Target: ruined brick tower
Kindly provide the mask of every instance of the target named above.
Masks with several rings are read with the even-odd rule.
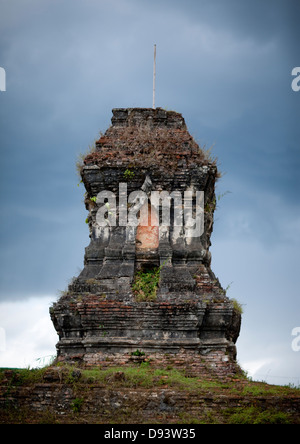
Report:
[[[86,189],[85,205],[89,212],[87,220],[90,233],[90,242],[85,251],[84,268],[65,293],[50,309],[51,318],[59,336],[57,347],[59,361],[79,361],[86,365],[102,364],[107,365],[126,364],[138,359],[146,359],[164,365],[182,365],[197,372],[209,367],[222,374],[235,369],[236,350],[235,343],[239,335],[241,315],[227,296],[210,268],[211,258],[209,251],[215,205],[215,182],[218,176],[217,167],[198,146],[189,133],[183,117],[178,113],[161,109],[135,108],[131,109],[113,109],[112,125],[96,143],[96,149],[85,157],[81,170],[82,180]],[[187,191],[192,192],[190,216],[195,216],[195,193],[202,192],[202,228],[198,235],[189,236],[183,197]],[[154,207],[150,197],[155,194],[163,198],[161,207]],[[138,191],[145,197],[137,212],[135,196]],[[137,224],[129,224],[129,214],[136,214]],[[164,216],[168,210],[170,215],[166,222]]]

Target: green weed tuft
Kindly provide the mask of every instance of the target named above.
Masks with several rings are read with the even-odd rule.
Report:
[[[146,270],[141,270],[136,273],[135,278],[132,289],[136,297],[137,301],[141,302],[144,301],[156,301],[156,294],[159,282],[161,267],[153,267]]]

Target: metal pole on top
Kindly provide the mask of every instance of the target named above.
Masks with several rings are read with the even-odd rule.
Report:
[[[155,109],[155,89],[156,73],[156,44],[154,44],[154,56],[153,73],[153,109]]]

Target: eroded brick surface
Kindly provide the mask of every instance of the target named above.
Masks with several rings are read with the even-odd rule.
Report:
[[[241,317],[211,269],[210,239],[213,228],[213,215],[216,203],[215,192],[215,182],[219,176],[216,165],[197,144],[189,133],[183,117],[179,113],[157,109],[113,109],[112,125],[96,143],[96,150],[85,157],[81,170],[82,179],[87,192],[85,202],[88,213],[90,243],[85,250],[84,269],[73,281],[66,292],[50,310],[52,320],[59,335],[59,341],[57,345],[59,360],[79,360],[87,365],[108,362],[115,364],[130,361],[131,353],[138,349],[160,362],[169,353],[179,365],[192,365],[202,372],[206,364],[218,372],[231,371],[236,357],[235,343],[239,334]],[[121,212],[132,209],[130,192],[142,190],[150,197],[152,191],[183,192],[188,190],[204,192],[204,230],[201,236],[187,238],[185,228],[176,227],[171,214],[169,227],[162,227],[160,214],[156,214],[159,226],[143,227],[140,219],[140,226],[132,228],[120,224]],[[149,299],[133,289],[137,272],[160,266],[158,287]],[[105,202],[99,202],[98,193],[105,190],[115,194],[115,225],[100,226],[96,215]],[[183,211],[183,202],[174,200],[170,208],[173,212],[175,207]],[[120,188],[120,182],[127,186]]]

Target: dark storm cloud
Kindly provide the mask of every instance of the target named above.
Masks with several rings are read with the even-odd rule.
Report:
[[[62,264],[54,260],[58,250],[40,246],[54,235],[66,255],[72,243],[66,232],[71,224],[82,241],[70,269],[82,263],[82,245],[88,241],[82,197],[75,171],[76,156],[85,150],[110,123],[111,108],[121,106],[152,106],[152,45],[157,42],[157,105],[182,112],[191,132],[202,145],[215,144],[215,154],[219,157],[222,171],[227,172],[220,184],[220,194],[228,189],[233,192],[232,204],[244,208],[244,195],[236,190],[240,184],[256,193],[263,189],[295,205],[298,199],[299,135],[297,120],[299,113],[299,97],[291,89],[291,68],[299,64],[295,21],[299,1],[242,1],[238,0],[192,1],[140,1],[135,0],[85,1],[10,1],[2,0],[0,23],[0,65],[7,70],[7,91],[0,96],[2,171],[1,179],[2,215],[2,293],[4,298],[15,289],[9,285],[15,272],[18,276],[18,293],[23,285],[24,295],[36,288],[35,271],[43,254],[46,269],[53,272],[40,274],[39,286],[47,293],[57,287],[55,275],[61,274]],[[261,212],[260,239],[269,233],[270,214]],[[259,208],[253,199],[249,218],[253,220]],[[70,277],[69,268],[65,273],[66,279]]]
[[[300,6],[298,0],[283,1],[285,0],[253,0],[248,2],[237,0],[204,0],[200,1],[190,0],[183,1],[179,0],[172,1],[172,9],[168,0],[155,0],[151,2],[153,11],[168,10],[177,10],[180,14],[188,17],[191,22],[199,23],[200,22],[209,23],[217,29],[222,29],[229,30],[235,34],[239,38],[246,36],[257,41],[268,40],[274,36],[278,37],[285,34],[287,38],[299,35],[299,29],[297,23]]]
[[[290,330],[298,325],[299,295],[297,276],[300,237],[299,188],[300,93],[291,90],[291,70],[300,64],[299,53],[300,29],[299,24],[300,4],[297,0],[0,0],[0,66],[6,70],[7,90],[0,93],[1,205],[0,306],[0,327],[7,330],[9,351],[1,360],[0,365],[19,365],[20,346],[10,344],[34,342],[38,330],[42,349],[52,327],[50,323],[44,331],[39,322],[34,323],[41,315],[39,298],[44,295],[53,300],[83,264],[84,248],[89,242],[83,198],[84,191],[75,172],[76,159],[110,124],[112,107],[152,106],[152,71],[153,43],[157,44],[156,105],[182,112],[191,133],[201,145],[214,145],[214,153],[219,159],[220,170],[225,173],[217,186],[218,203],[212,240],[212,267],[224,287],[231,283],[229,295],[246,305],[238,351],[249,368],[269,372],[268,365],[279,365],[278,375],[295,375],[298,357],[290,348]],[[17,310],[20,314],[19,329],[9,317]],[[24,323],[23,314],[27,309],[32,313],[31,320]],[[287,364],[285,368],[278,360],[280,355]]]

